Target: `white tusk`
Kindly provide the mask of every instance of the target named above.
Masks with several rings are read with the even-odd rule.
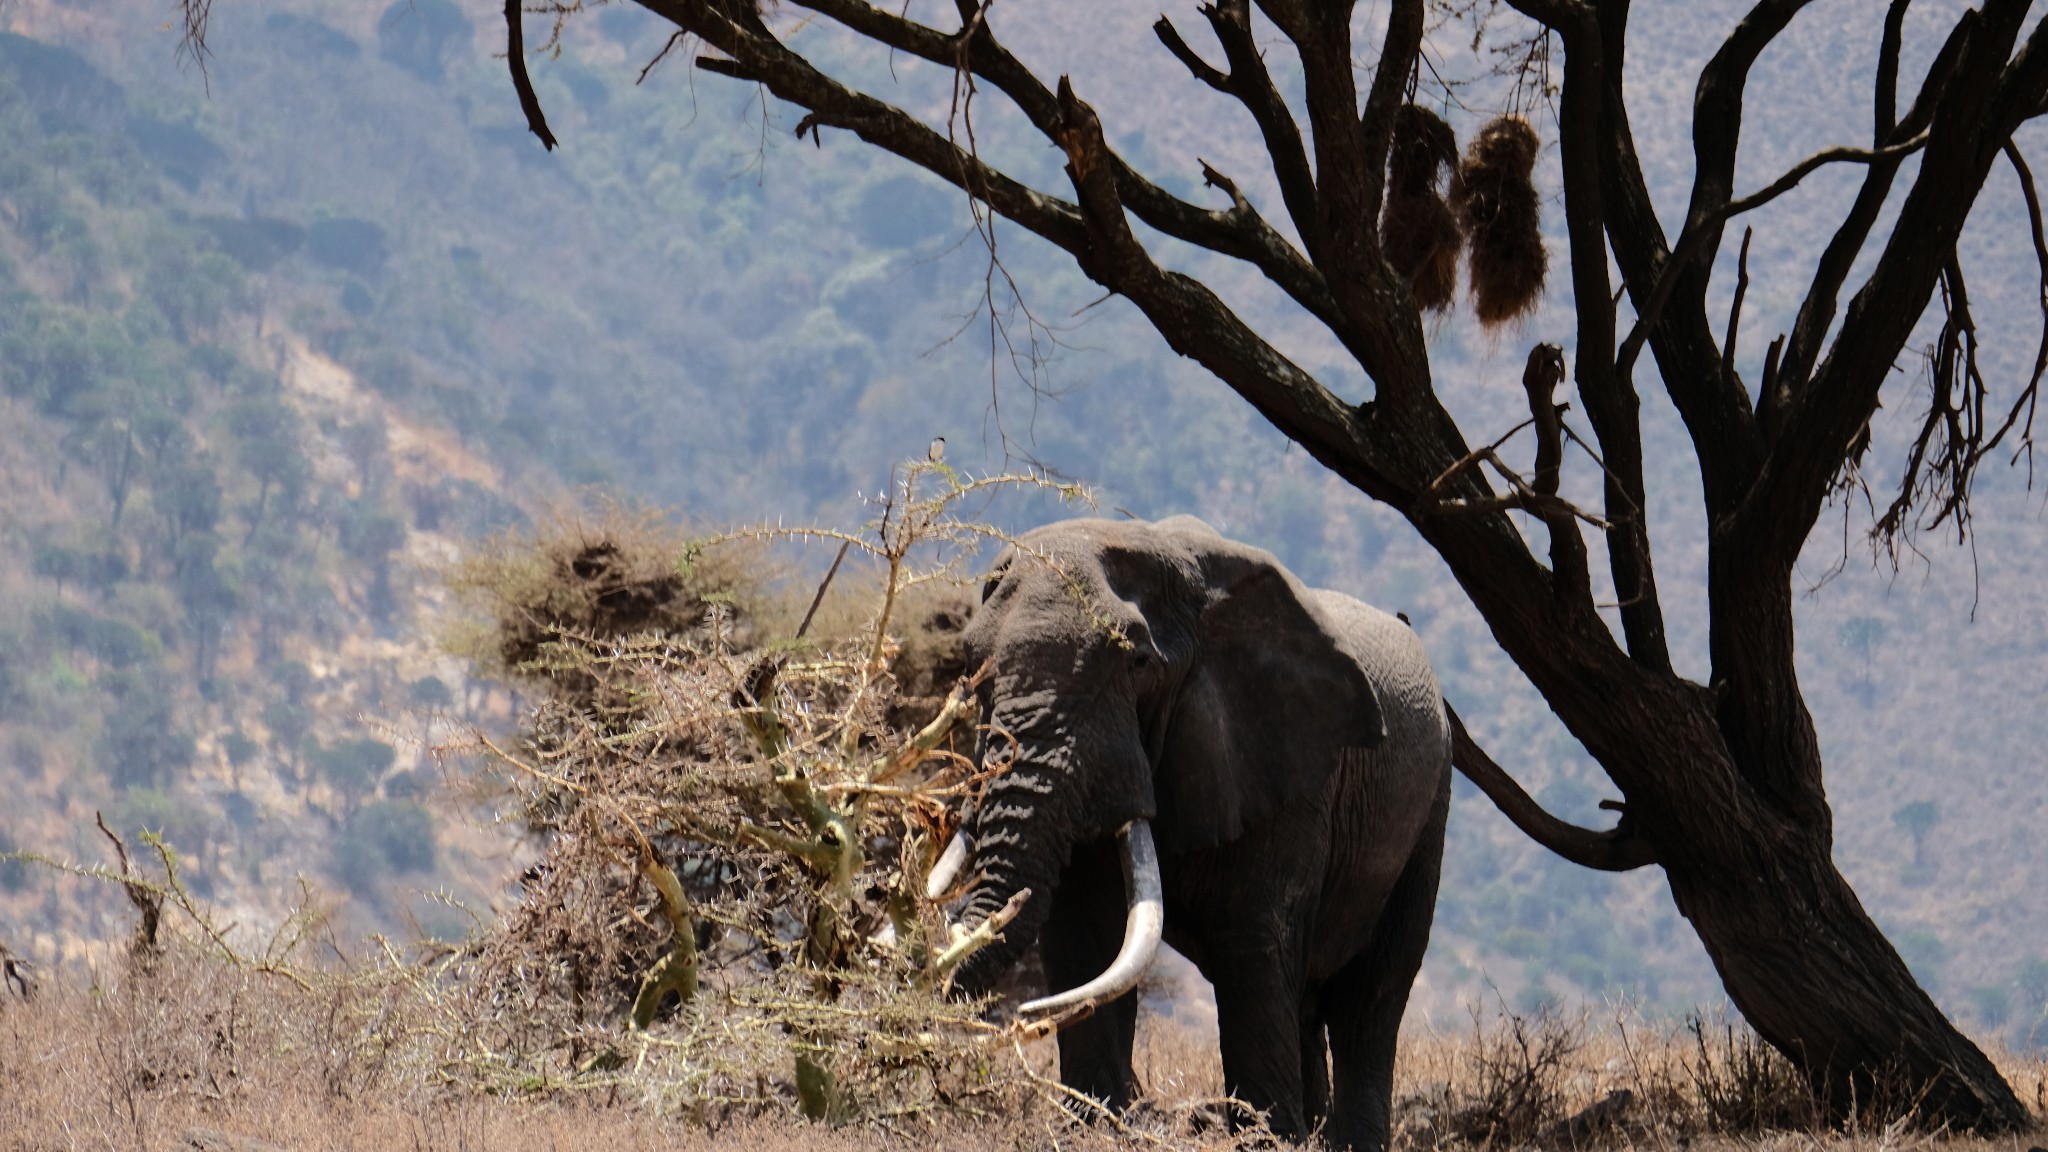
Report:
[[[957,831],[928,875],[925,893],[927,899],[937,900],[951,890],[972,851],[973,845],[971,837],[963,830]]]
[[[1157,857],[1147,821],[1135,819],[1119,833],[1129,905],[1124,941],[1116,958],[1103,973],[1082,986],[1021,1005],[1019,1015],[1060,1015],[1078,1010],[1082,1016],[1134,989],[1154,961],[1163,933],[1163,896]]]

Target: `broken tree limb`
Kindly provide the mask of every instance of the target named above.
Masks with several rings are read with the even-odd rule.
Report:
[[[1562,456],[1562,430],[1560,410],[1554,399],[1556,390],[1566,374],[1562,348],[1554,344],[1540,343],[1531,348],[1522,380],[1527,395],[1531,419],[1537,433],[1537,448],[1533,475],[1528,485],[1540,496],[1555,497],[1558,490]]]
[[[165,893],[162,888],[142,880],[134,868],[124,843],[105,823],[102,814],[95,812],[95,823],[114,847],[121,866],[121,882],[128,899],[140,914],[130,952],[138,959],[152,958],[161,952],[158,934]]]
[[[672,947],[644,976],[631,1010],[631,1026],[634,1031],[644,1031],[650,1026],[669,993],[675,992],[680,1003],[689,1003],[694,997],[699,987],[699,972],[694,919],[689,900],[674,872],[659,860],[651,846],[643,842],[639,869],[657,891],[663,913],[673,931]]]
[[[1018,890],[1004,906],[971,930],[955,925],[951,942],[933,958],[920,980],[927,987],[935,987],[943,992],[949,988],[952,974],[965,960],[997,939],[1002,931],[1018,914],[1031,895],[1031,889]]]

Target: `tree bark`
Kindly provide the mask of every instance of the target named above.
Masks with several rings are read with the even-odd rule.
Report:
[[[1734,833],[1749,843],[1739,863],[1688,851],[1693,845],[1669,845],[1664,867],[1674,898],[1699,935],[1731,999],[1756,1032],[1800,1067],[1828,1117],[1839,1123],[1860,1112],[1886,1119],[1911,1112],[1970,1130],[2007,1131],[2028,1127],[2031,1118],[1987,1057],[1947,1021],[1882,935],[1833,864],[1825,839],[1760,817],[1728,826],[1712,838],[1724,842]],[[1697,823],[1706,824],[1715,814],[1702,807]]]
[[[1575,828],[1542,811],[1456,726],[1455,763],[1526,833],[1551,850],[1588,867],[1617,871],[1654,863],[1665,871],[1675,903],[1699,936],[1732,1002],[1757,1033],[1799,1068],[1831,1120],[1915,1113],[1921,1122],[1992,1133],[2028,1128],[2033,1119],[1984,1053],[1945,1018],[1871,919],[1832,860],[1832,817],[1823,792],[1819,747],[1792,664],[1790,575],[1771,578],[1732,563],[1741,553],[1725,537],[1715,540],[1716,594],[1745,600],[1742,611],[1716,605],[1716,684],[1704,687],[1619,655],[1610,641],[1572,627],[1552,606],[1509,603],[1504,575],[1426,521],[1419,524],[1435,541],[1506,649],[1623,793],[1621,821],[1606,834]]]

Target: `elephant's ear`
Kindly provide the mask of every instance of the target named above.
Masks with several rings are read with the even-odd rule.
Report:
[[[1270,818],[1288,801],[1323,788],[1338,764],[1340,749],[1375,746],[1385,737],[1384,718],[1375,690],[1345,641],[1302,586],[1267,553],[1212,536],[1187,542],[1200,561],[1209,594],[1198,625],[1198,656],[1184,679],[1170,717],[1155,776],[1160,846],[1166,853],[1194,850],[1233,840]]]

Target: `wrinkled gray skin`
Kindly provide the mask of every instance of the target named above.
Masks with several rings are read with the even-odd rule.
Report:
[[[1439,688],[1418,639],[1398,620],[1339,593],[1305,588],[1268,553],[1224,539],[1202,521],[1183,516],[1161,522],[1074,520],[1033,531],[997,560],[963,640],[970,669],[995,658],[983,718],[1020,742],[1017,766],[993,783],[972,821],[980,880],[961,919],[976,923],[1024,887],[1034,892],[1000,942],[976,956],[960,976],[967,989],[985,988],[1038,938],[1053,992],[1084,983],[1107,967],[1121,943],[1127,900],[1114,835],[1130,819],[1150,818],[1160,853],[1168,942],[1195,962],[1215,988],[1226,1087],[1293,1140],[1317,1131],[1335,1148],[1386,1148],[1396,1033],[1431,927],[1449,798],[1450,743]],[[1131,1100],[1136,995],[1128,995],[1060,1035],[1062,1079],[1117,1109]]]

